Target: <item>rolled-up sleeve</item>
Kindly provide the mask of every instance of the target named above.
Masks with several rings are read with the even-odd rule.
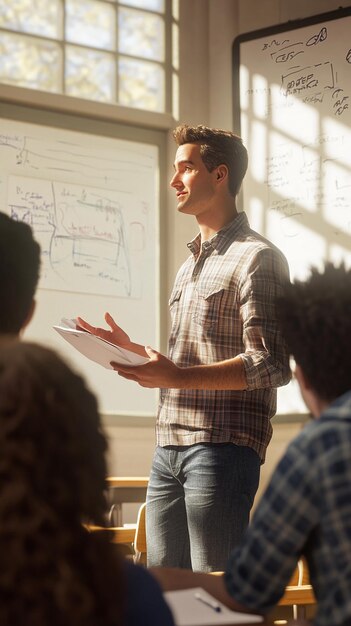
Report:
[[[260,250],[252,256],[247,273],[241,278],[240,295],[240,311],[243,327],[243,343],[246,350],[239,355],[243,361],[245,369],[248,390],[271,387],[277,387],[287,384],[290,380],[291,374],[287,347],[281,333],[276,311],[276,298],[282,295],[284,286],[289,280],[289,270],[285,259],[276,249],[267,247]]]

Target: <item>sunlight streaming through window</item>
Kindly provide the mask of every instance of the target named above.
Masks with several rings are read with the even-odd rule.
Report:
[[[0,7],[0,28],[3,28],[26,33],[52,38],[60,38],[62,33],[61,24],[61,4],[60,0],[36,0],[35,5],[35,10],[33,10],[33,4],[32,0],[18,0],[15,2],[12,0],[1,0]]]
[[[0,81],[5,83],[52,92],[56,92],[60,90],[61,82],[61,49],[56,43],[46,40],[42,40],[31,37],[27,37],[14,34],[8,34],[0,31]]]
[[[113,7],[95,0],[66,0],[66,39],[72,43],[81,44],[91,47],[101,48],[109,50],[113,50],[116,46],[116,36],[115,11]]]
[[[66,89],[66,93],[72,96],[80,97],[100,101],[112,102],[115,98],[115,69],[112,55],[105,53],[73,46],[67,46],[66,51],[66,69],[65,73]]]
[[[72,96],[159,112],[170,112],[177,110],[179,57],[178,44],[178,26],[171,14],[172,7],[178,9],[175,0],[66,0],[35,0],[35,11],[32,0],[0,0],[0,81],[8,84],[51,92],[63,93]],[[166,47],[166,37],[170,39],[171,45]],[[170,92],[166,99],[166,84]]]

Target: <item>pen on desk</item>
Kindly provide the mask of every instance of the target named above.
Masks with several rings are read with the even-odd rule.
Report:
[[[214,601],[212,601],[209,599],[204,598],[200,593],[195,593],[195,598],[212,609],[217,612],[221,612],[221,606]]]

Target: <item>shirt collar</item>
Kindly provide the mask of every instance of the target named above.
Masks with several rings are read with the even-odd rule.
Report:
[[[330,404],[321,414],[320,418],[331,418],[335,419],[335,417],[340,418],[351,419],[351,390],[350,390],[340,396],[330,403]]]
[[[203,246],[215,250],[220,253],[225,249],[228,243],[238,238],[241,233],[246,232],[250,228],[247,216],[245,212],[240,212],[234,217],[235,218],[214,235],[208,241],[204,242]],[[201,241],[201,234],[199,232],[195,238],[188,243],[187,246],[194,256],[198,255],[200,251]]]

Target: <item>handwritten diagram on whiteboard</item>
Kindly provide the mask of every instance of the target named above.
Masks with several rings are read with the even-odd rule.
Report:
[[[278,246],[287,257],[292,278],[304,279],[312,265],[321,267],[326,260],[351,265],[351,41],[351,9],[346,9],[294,24],[290,23],[238,36],[234,43],[234,78],[238,100],[236,104],[236,127],[240,131],[249,154],[249,168],[243,183],[243,208],[247,212],[251,226]],[[278,390],[278,413],[305,412],[295,381],[286,386]]]
[[[91,134],[87,123],[87,133],[0,118],[0,208],[15,219],[29,223],[41,248],[41,273],[35,315],[25,333],[25,339],[37,341],[58,350],[86,379],[97,396],[101,413],[129,415],[155,415],[158,396],[157,390],[147,390],[134,385],[81,355],[59,337],[53,328],[64,317],[73,318],[79,315],[98,326],[104,326],[104,314],[107,310],[136,342],[159,348],[159,150],[157,145]]]
[[[119,149],[84,145],[81,139],[74,142],[62,141],[58,134],[56,139],[36,138],[29,134],[19,135],[18,128],[11,134],[10,130],[11,124],[7,122],[6,127],[0,135],[0,149],[1,161],[6,162],[9,175],[0,187],[2,204],[15,219],[26,221],[31,225],[42,248],[42,265],[41,287],[66,291],[94,293],[125,297],[140,297],[144,257],[147,251],[151,215],[154,211],[155,195],[155,148],[147,145],[138,151],[126,142],[121,142]]]
[[[249,152],[249,170],[243,185],[244,208],[248,212],[252,226],[274,241],[287,256],[292,276],[303,278],[311,264],[317,265],[327,259],[351,261],[351,175],[351,45],[349,35],[351,27],[351,14],[340,19],[332,19],[290,30],[290,24],[279,32],[266,32],[264,36],[259,36],[260,32],[238,37],[237,47],[241,65],[236,68],[239,78],[241,133]]]

